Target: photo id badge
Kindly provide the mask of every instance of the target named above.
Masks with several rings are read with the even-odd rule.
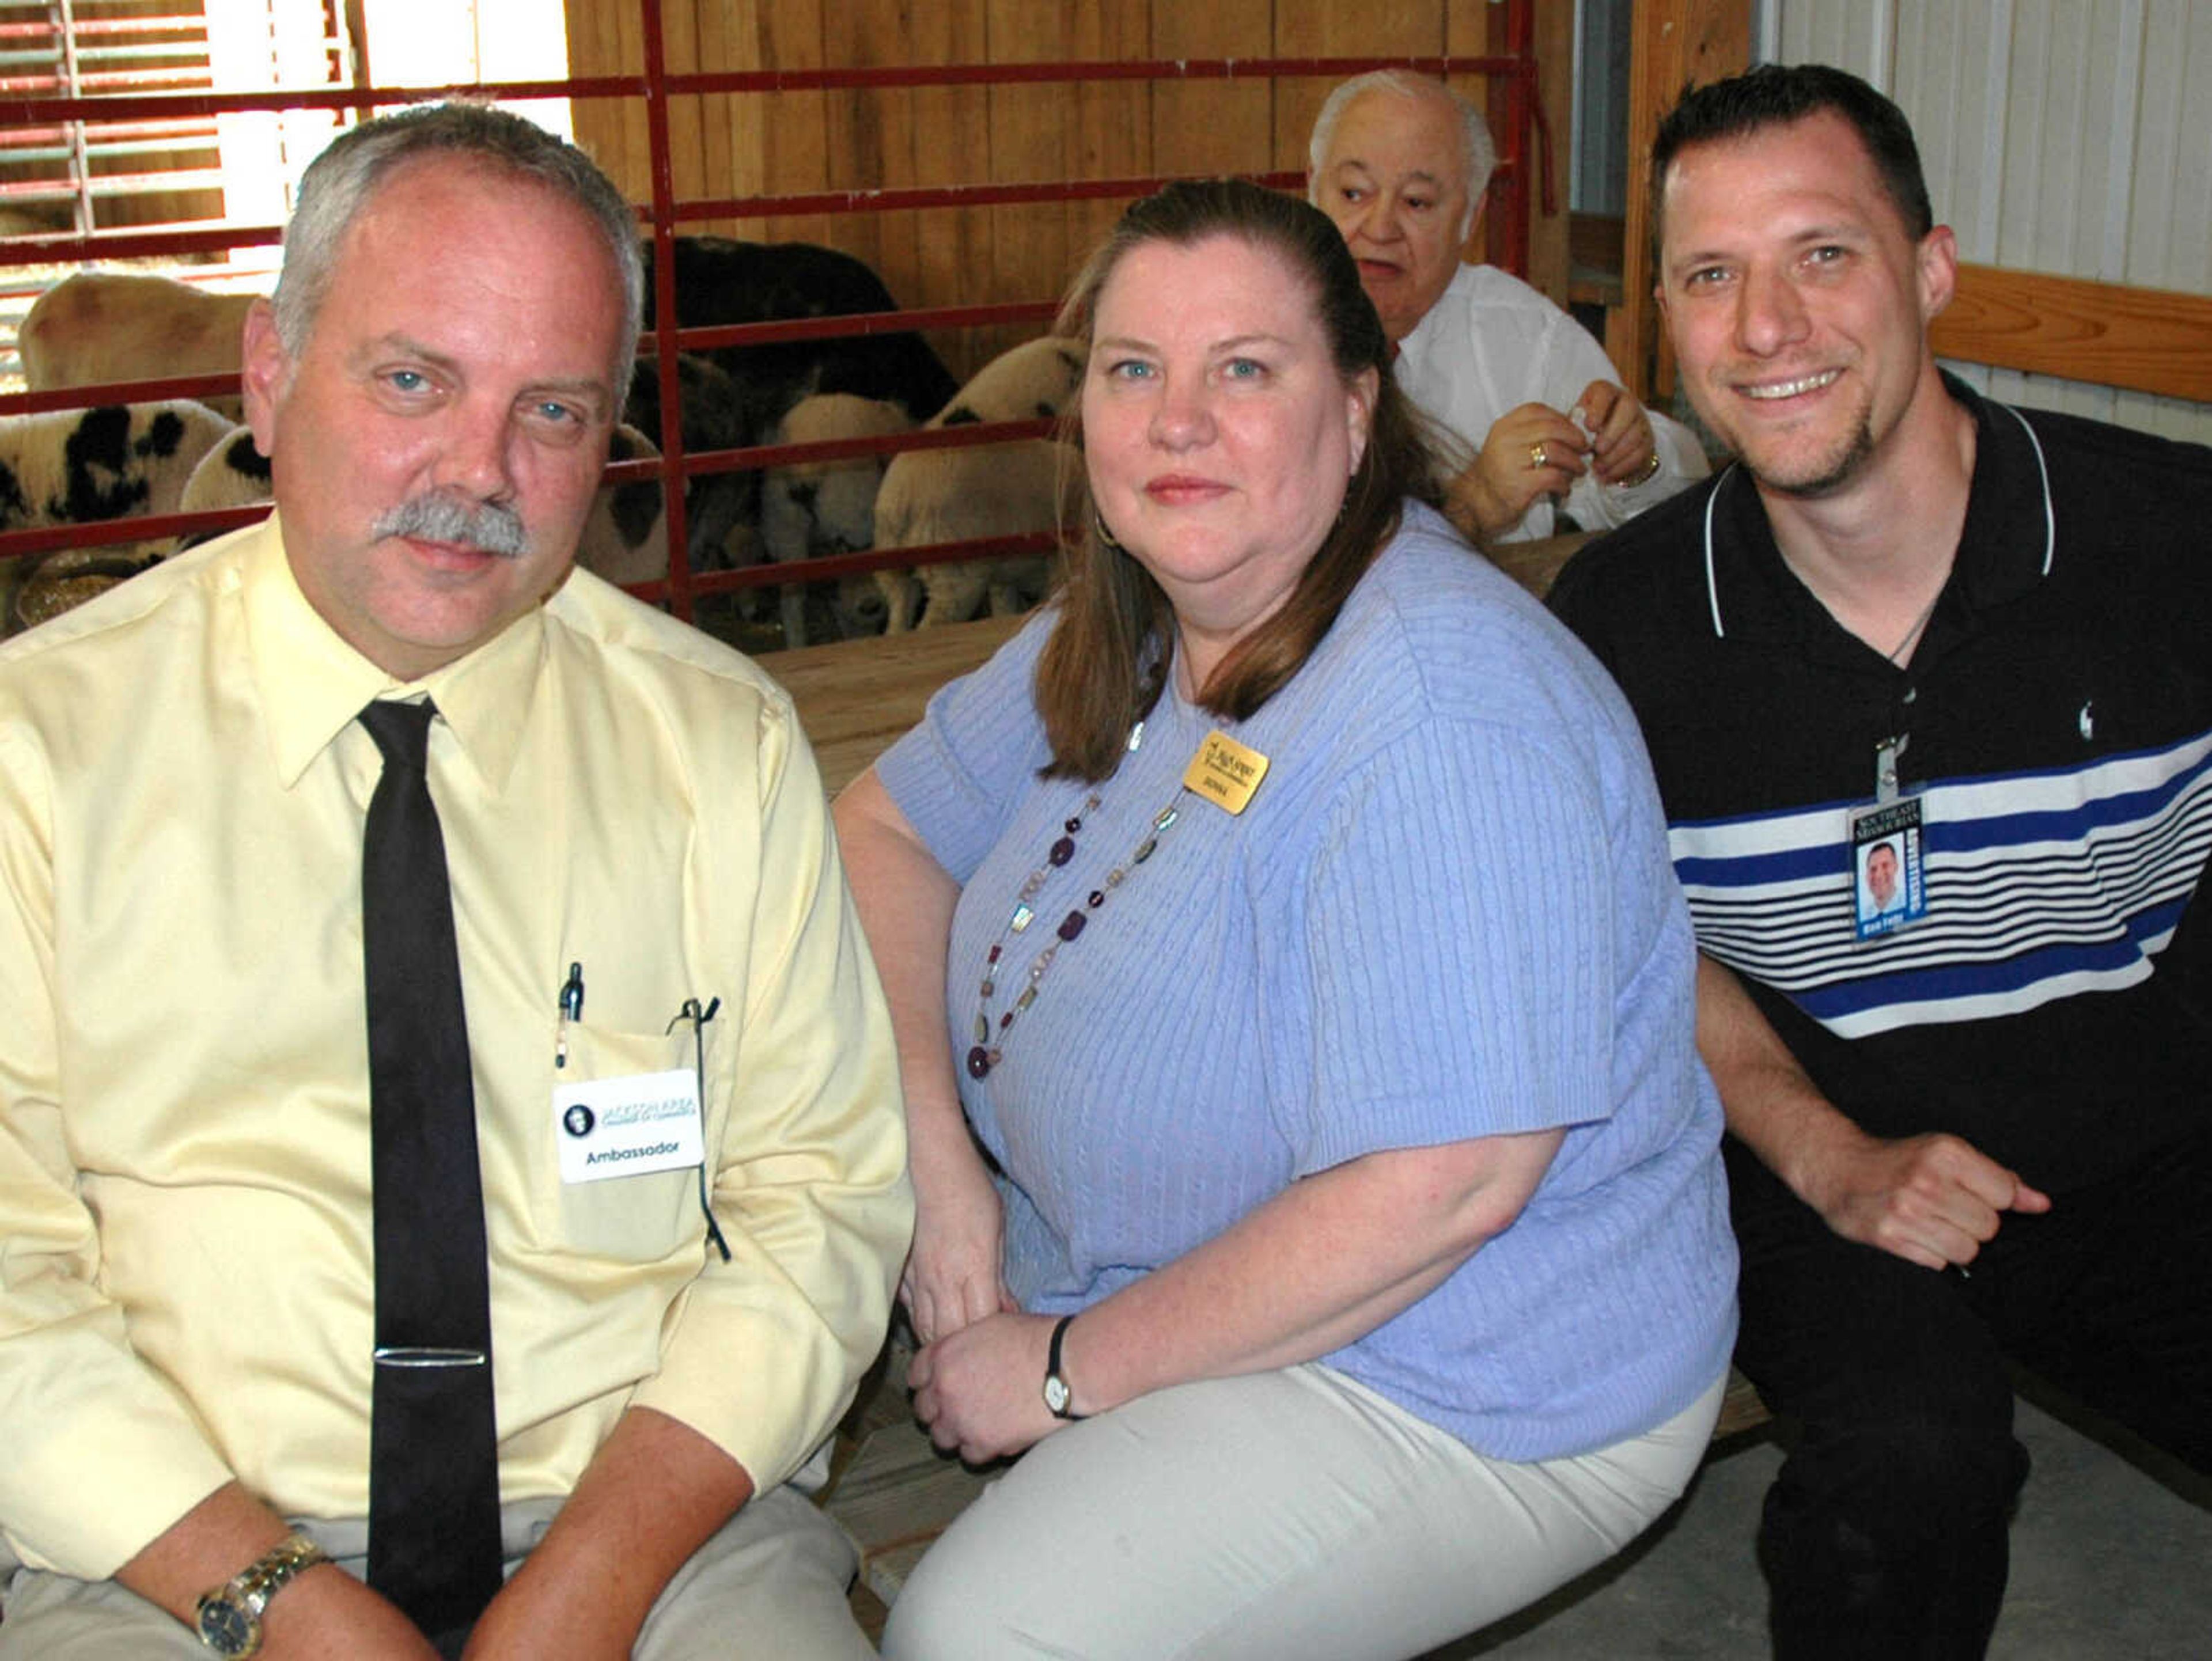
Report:
[[[1853,810],[1849,820],[1856,937],[1862,942],[1870,941],[1922,920],[1928,913],[1922,853],[1921,800],[1917,797],[1904,797]]]
[[[552,1097],[562,1181],[578,1183],[700,1166],[703,1161],[702,1124],[696,1073],[688,1068],[586,1082],[564,1082],[556,1087]]]

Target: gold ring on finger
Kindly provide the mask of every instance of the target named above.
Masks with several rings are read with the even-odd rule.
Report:
[[[1544,443],[1540,440],[1531,445],[1529,452],[1532,469],[1540,470],[1547,465],[1545,448]]]

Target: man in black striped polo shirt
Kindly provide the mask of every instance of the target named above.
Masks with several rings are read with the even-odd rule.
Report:
[[[1644,723],[1702,950],[1698,1039],[1728,1107],[1734,1211],[1744,1255],[1740,1364],[1804,1429],[1767,1500],[1760,1540],[1780,1656],[1973,1657],[1983,1653],[2004,1591],[2008,1515],[2027,1464],[2012,1434],[2008,1360],[2019,1360],[2198,1469],[2212,1470],[2212,926],[2195,905],[2212,830],[2212,451],[1987,401],[1936,367],[1926,325],[1952,297],[1957,250],[1932,217],[1909,126],[1893,104],[1847,74],[1770,67],[1686,95],[1656,146],[1662,302],[1691,397],[1736,463],[1583,554],[1560,579],[1553,603],[1620,680]]]

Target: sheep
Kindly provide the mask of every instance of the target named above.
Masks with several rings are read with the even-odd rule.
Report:
[[[597,494],[579,539],[577,563],[611,582],[631,585],[666,577],[668,557],[662,488],[658,480],[647,479],[604,486]],[[239,427],[210,450],[188,479],[177,507],[189,512],[262,503],[270,500],[272,469],[247,428]],[[609,461],[617,462],[657,457],[659,452],[635,428],[617,424],[610,438]],[[185,532],[177,541],[179,550],[221,532]]]
[[[843,393],[897,403],[915,421],[939,405],[956,387],[952,377],[919,335],[904,331],[833,339],[777,343],[678,354],[684,448],[691,452],[756,446],[797,403],[817,393]],[[708,235],[677,237],[672,264],[678,318],[685,328],[893,311],[897,305],[875,273],[860,261],[836,250],[800,244],[763,245]],[[758,523],[760,479],[748,471],[693,476],[686,490],[688,554],[694,568],[750,565],[760,555],[749,540]],[[647,358],[635,370],[624,418],[659,442],[657,366]],[[654,249],[649,242],[642,249],[646,264],[645,325],[655,327]]]
[[[836,250],[799,243],[765,245],[711,236],[682,236],[675,239],[673,264],[677,314],[682,326],[691,327],[895,311],[898,306],[876,273],[859,259]],[[918,421],[951,397],[957,383],[919,333],[898,332],[717,349],[707,354],[748,390],[763,430],[803,397],[817,393],[845,393],[897,403]],[[654,327],[653,246],[643,246],[647,264],[646,327]]]
[[[195,512],[269,502],[272,496],[271,464],[258,450],[249,427],[236,427],[204,457],[186,481],[178,504],[179,512]],[[176,543],[177,552],[219,535],[220,531],[186,531],[180,534]]]
[[[193,465],[228,431],[228,422],[204,406],[184,399],[0,419],[0,530],[27,530],[173,512]],[[0,633],[29,626],[113,585],[167,552],[167,543],[132,543],[8,561],[1,585],[8,602],[0,614]]]
[[[782,563],[823,555],[857,551],[872,545],[876,495],[890,457],[879,453],[834,460],[800,463],[769,470],[763,479],[760,530],[763,548],[769,560]],[[822,394],[805,398],[792,408],[769,437],[771,444],[797,444],[884,435],[909,430],[914,423],[899,404],[847,394]],[[786,646],[806,645],[806,584],[795,582],[782,585],[781,606]]]
[[[1056,526],[1060,481],[1069,463],[1054,442],[1034,439],[1012,444],[902,453],[895,458],[878,494],[874,545],[884,548],[1052,530]],[[890,632],[966,621],[988,597],[994,615],[1006,615],[1040,597],[1048,579],[1047,560],[957,562],[876,573]],[[1048,336],[1014,348],[987,364],[927,425],[933,427],[1057,416],[1079,389],[1085,364],[1081,343]],[[928,599],[916,619],[917,601],[925,591]]]
[[[0,530],[21,530],[175,512],[193,467],[232,430],[231,423],[206,406],[189,400],[169,400],[0,419]]]
[[[27,386],[36,391],[205,373],[238,374],[241,363],[241,327],[255,295],[210,292],[166,277],[138,273],[82,270],[47,289],[30,308],[20,325],[18,343]],[[209,401],[236,418],[238,400],[224,397]]]
[[[939,427],[975,422],[990,422],[1056,417],[1079,387],[1085,364],[1082,342],[1048,336],[1013,347],[986,364],[927,425]]]
[[[1070,460],[1053,440],[1029,439],[1006,444],[901,453],[887,471],[876,502],[876,543],[887,548],[1052,530],[1056,525],[1059,482]],[[887,628],[894,633],[967,621],[988,597],[993,615],[1010,615],[1036,603],[1049,583],[1047,556],[949,562],[875,573],[887,604]],[[927,603],[915,617],[917,598],[926,591]]]
[[[760,476],[750,469],[691,476],[685,488],[687,557],[692,569],[736,568],[758,562],[757,539],[760,507]],[[716,363],[699,355],[677,355],[681,433],[686,453],[750,447],[758,444],[774,417],[765,415],[749,401],[745,388]],[[651,446],[661,443],[658,361],[649,357],[636,361],[626,400],[623,419]]]
[[[669,554],[664,494],[659,479],[645,479],[604,486],[597,494],[580,535],[576,563],[611,583],[631,585],[665,579],[669,573]],[[610,462],[657,458],[659,452],[643,434],[628,425],[617,425],[610,439]]]

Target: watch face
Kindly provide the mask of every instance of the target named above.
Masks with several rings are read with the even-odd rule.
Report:
[[[219,1656],[244,1657],[252,1653],[258,1636],[255,1622],[246,1609],[226,1598],[212,1597],[201,1601],[198,1609],[198,1629],[202,1640]]]
[[[1043,1398],[1048,1409],[1056,1415],[1064,1415],[1068,1409],[1072,1397],[1072,1392],[1066,1382],[1057,1374],[1048,1375],[1043,1386]]]

